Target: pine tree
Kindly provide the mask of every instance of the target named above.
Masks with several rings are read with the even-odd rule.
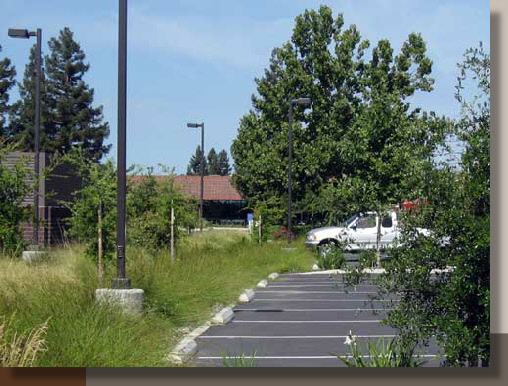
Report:
[[[15,82],[14,78],[16,74],[15,68],[11,63],[10,59],[7,57],[0,61],[0,138],[4,136],[4,133],[6,129],[6,116],[10,108],[9,101],[9,97],[8,90],[14,86]],[[0,45],[0,52],[2,51],[2,47]]]
[[[196,150],[194,155],[191,156],[187,170],[187,175],[201,175],[201,160],[202,156],[201,151],[201,147],[197,146]],[[208,167],[207,162],[205,157],[204,159],[204,175],[208,175]]]
[[[30,51],[29,61],[25,67],[23,83],[18,83],[20,99],[13,104],[10,114],[10,118],[11,122],[8,133],[8,141],[17,143],[21,146],[20,150],[27,151],[33,151],[34,147],[35,100],[36,64],[36,47],[34,44]],[[51,131],[52,127],[47,125],[48,119],[48,99],[46,91],[46,80],[43,65],[43,58],[41,58],[41,86],[40,90],[41,94],[40,117],[40,149],[43,151],[48,151],[48,141],[54,140],[55,133]]]
[[[218,174],[222,176],[226,176],[230,174],[231,170],[230,164],[229,163],[229,159],[226,150],[222,150],[219,154],[218,159],[219,168],[219,172]]]
[[[219,175],[220,171],[219,158],[214,148],[212,147],[209,152],[207,156],[208,165],[207,174],[210,175]]]
[[[104,139],[109,136],[109,124],[103,122],[102,106],[95,108],[92,105],[95,91],[84,82],[83,77],[89,69],[90,65],[84,62],[85,55],[80,46],[73,38],[73,33],[66,26],[60,33],[59,38],[51,38],[48,44],[51,52],[46,58],[47,90],[49,100],[50,114],[49,121],[52,126],[49,131],[56,134],[53,139],[47,143],[47,151],[58,151],[65,154],[73,147],[82,147],[85,157],[98,162],[110,149],[112,145],[104,145]]]

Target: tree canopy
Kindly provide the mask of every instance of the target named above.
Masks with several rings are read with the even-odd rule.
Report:
[[[79,147],[84,150],[84,156],[96,162],[109,152],[111,145],[105,145],[104,141],[109,135],[109,124],[103,121],[102,106],[93,107],[94,89],[89,87],[83,78],[91,66],[85,60],[85,53],[74,39],[74,35],[70,29],[66,27],[60,31],[58,38],[51,38],[48,43],[51,54],[44,56],[44,68],[41,80],[41,150],[46,152],[66,154],[73,148]],[[32,151],[34,144],[35,87],[35,47],[32,47],[28,64],[26,65],[23,82],[19,86],[21,99],[14,106],[9,133],[9,139],[13,142],[20,142],[26,151]]]
[[[399,54],[395,54],[389,40],[381,40],[372,49],[369,40],[363,40],[355,24],[345,28],[342,13],[334,18],[330,7],[322,6],[317,10],[307,10],[296,18],[291,40],[272,51],[269,66],[261,79],[255,79],[258,94],[252,96],[253,108],[241,119],[237,137],[231,148],[236,173],[234,179],[236,186],[250,202],[265,201],[272,196],[285,197],[287,188],[288,118],[288,101],[294,98],[309,97],[313,103],[310,110],[294,108],[293,141],[293,196],[295,201],[300,201],[308,194],[318,194],[332,179],[338,182],[333,188],[341,189],[340,195],[349,194],[348,202],[377,206],[402,199],[411,192],[412,186],[403,182],[416,171],[442,141],[449,126],[444,119],[411,108],[408,98],[418,92],[431,92],[434,80],[430,77],[432,62],[426,55],[426,44],[420,34],[410,33]]]
[[[9,58],[5,57],[0,62],[0,139],[4,136],[7,129],[6,120],[11,107],[9,104],[9,90],[15,85],[15,81],[16,71]],[[0,52],[2,51],[2,47],[0,45]]]
[[[229,164],[229,159],[226,150],[221,150],[218,155],[213,146],[209,151],[207,155],[204,160],[204,175],[215,175],[226,176],[230,174],[231,168]],[[196,149],[195,154],[191,156],[187,169],[187,175],[201,175],[201,148],[199,145]]]

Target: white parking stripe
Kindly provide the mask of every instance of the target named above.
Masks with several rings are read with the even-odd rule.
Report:
[[[277,290],[273,291],[267,290],[256,290],[257,293],[283,293],[304,294],[353,294],[351,293],[360,294],[377,294],[377,292],[357,292],[353,291],[349,292],[331,291],[309,291],[287,290]]]
[[[337,359],[337,356],[242,356],[242,358],[249,359]],[[420,355],[416,354],[412,357],[419,358],[437,358],[442,356],[430,354]],[[204,356],[202,357],[195,358],[199,360],[212,359],[223,359],[223,357]],[[360,357],[365,358],[371,358],[375,356],[370,355],[360,355]],[[352,355],[345,355],[341,357],[354,358]]]
[[[400,300],[388,300],[366,299],[285,299],[281,298],[275,299],[269,298],[257,299],[255,298],[251,300],[251,303],[255,301],[300,301],[305,302],[303,301],[322,302],[362,302],[360,301],[368,302],[372,301],[383,302],[388,302],[392,301],[395,302]]]
[[[265,312],[320,312],[329,312],[346,311],[353,312],[376,311],[391,311],[394,310],[390,308],[376,309],[359,309],[361,308],[353,309],[274,309],[259,309],[239,308],[235,308],[234,311],[242,311]]]
[[[199,336],[198,339],[327,339],[334,338],[340,339],[345,338],[349,335],[339,335],[317,336],[235,336],[231,335],[221,336],[208,336]],[[396,335],[356,335],[356,338],[392,338],[396,337]]]
[[[248,321],[238,320],[234,320],[230,323],[379,323],[383,320],[360,320],[340,321]]]
[[[298,284],[278,285],[271,285],[269,282],[268,287],[269,288],[279,288],[294,287],[328,287],[331,285],[335,285],[339,287],[345,287],[345,285],[344,285],[340,283],[317,284]],[[357,286],[368,286],[364,284],[360,285]],[[346,286],[348,287],[356,287],[354,286]],[[370,286],[375,286],[373,285],[367,285]]]

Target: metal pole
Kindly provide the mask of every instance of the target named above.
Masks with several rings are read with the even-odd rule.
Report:
[[[293,103],[294,102],[290,101],[289,106],[289,118],[288,137],[289,141],[288,148],[289,146],[288,155],[288,213],[287,230],[287,234],[288,244],[292,243],[291,242],[291,234],[290,236],[291,228],[291,204],[292,196],[291,198],[292,188],[292,111]]]
[[[171,210],[170,235],[170,261],[172,265],[174,262],[175,249],[174,248],[174,209],[173,200],[172,198],[171,205]]]
[[[203,211],[204,189],[204,164],[205,160],[204,149],[204,121],[201,125],[202,130],[201,137],[201,153],[202,157],[201,162],[201,194],[200,213],[200,230],[203,231]]]
[[[34,165],[36,182],[34,185],[34,209],[35,213],[34,222],[34,244],[39,247],[39,196],[40,172],[39,168],[40,138],[40,91],[41,69],[41,49],[42,31],[38,27],[36,35],[37,40],[36,47],[36,81],[35,110],[34,144],[35,150],[35,156]]]
[[[111,281],[114,288],[130,288],[130,280],[126,278],[125,267],[126,221],[125,213],[126,209],[126,100],[127,66],[127,0],[119,0],[119,32],[118,61],[118,142],[117,181],[117,277]]]

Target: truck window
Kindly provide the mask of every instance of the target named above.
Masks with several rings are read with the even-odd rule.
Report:
[[[357,224],[357,228],[362,229],[368,228],[372,228],[376,227],[376,214],[373,214],[369,215],[363,216],[359,218]]]
[[[393,225],[392,218],[390,217],[385,217],[382,221],[381,226],[385,228],[391,228]]]

